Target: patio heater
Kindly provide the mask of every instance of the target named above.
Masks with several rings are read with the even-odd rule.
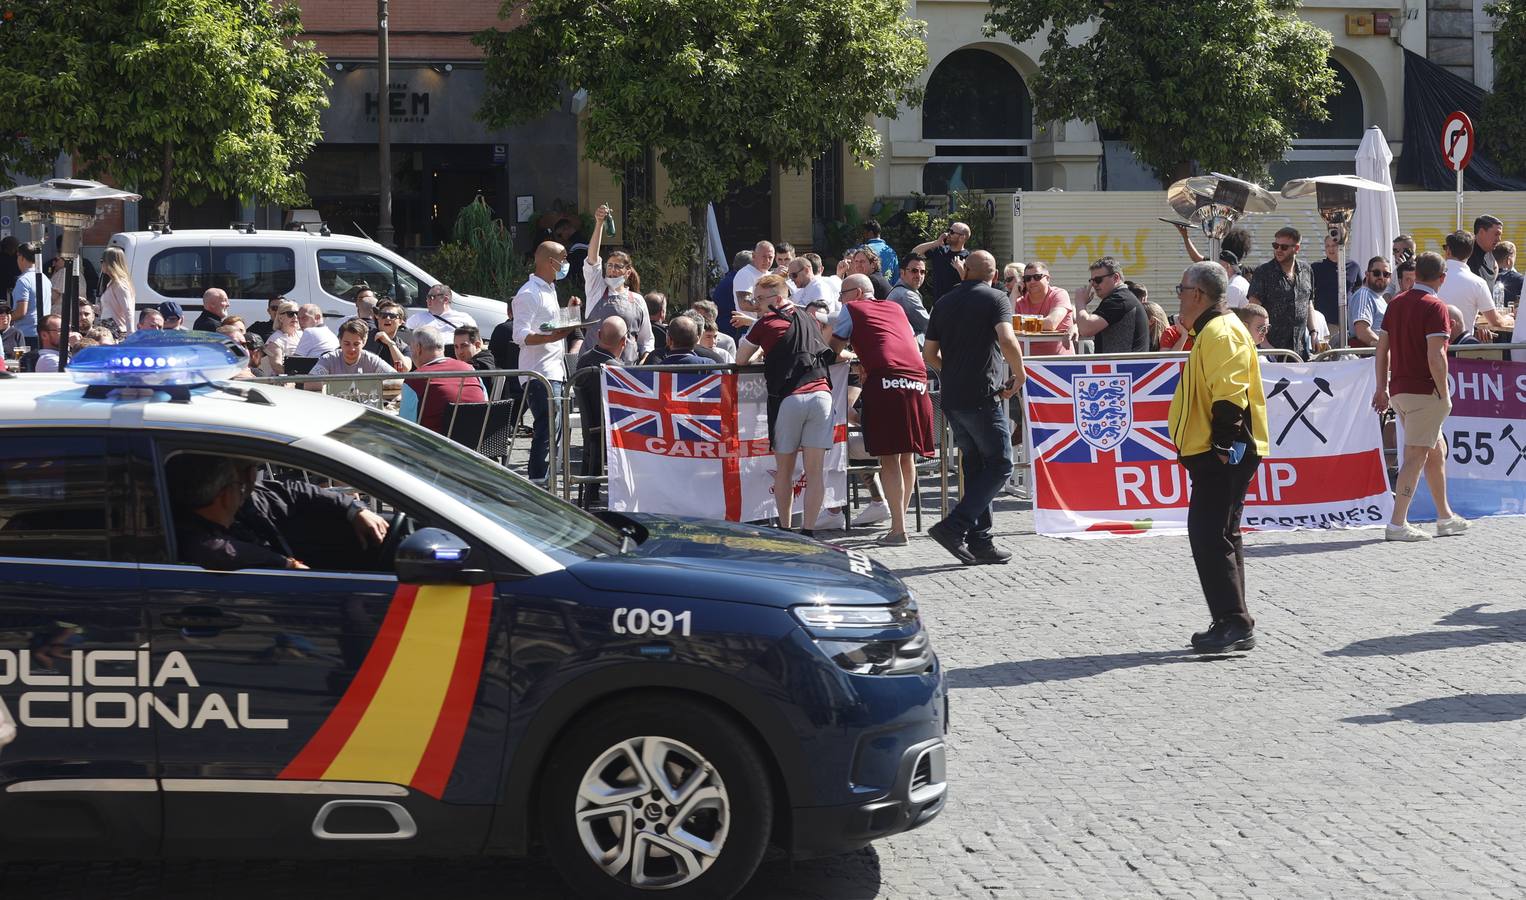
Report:
[[[1347,247],[1351,221],[1357,205],[1356,196],[1358,190],[1391,192],[1392,188],[1378,182],[1348,174],[1341,174],[1291,180],[1284,185],[1280,193],[1288,199],[1295,199],[1314,194],[1321,218],[1327,223],[1328,233],[1338,241],[1337,277],[1338,285],[1337,321],[1332,329],[1332,346],[1346,347],[1347,287],[1345,272]]]
[[[94,223],[101,211],[99,203],[110,200],[140,200],[139,195],[109,187],[98,182],[71,178],[59,178],[32,185],[20,186],[0,193],[0,199],[17,199],[20,219],[30,224],[57,228],[62,237],[58,254],[66,260],[62,308],[48,311],[60,315],[59,372],[65,371],[68,357],[68,337],[77,321],[78,314],[76,298],[79,292],[79,255],[83,231]],[[46,307],[39,297],[38,322],[40,327]]]
[[[1207,175],[1193,176],[1176,182],[1168,188],[1167,202],[1186,224],[1199,228],[1208,239],[1210,248],[1207,259],[1218,263],[1221,240],[1243,215],[1271,212],[1277,207],[1277,196],[1254,183],[1217,173]],[[1171,224],[1178,223],[1162,219]]]

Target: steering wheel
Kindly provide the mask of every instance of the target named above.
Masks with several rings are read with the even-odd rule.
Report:
[[[396,553],[402,541],[415,530],[412,526],[412,521],[404,511],[396,511],[388,520],[388,528],[387,535],[379,546],[377,552],[381,564],[388,567],[394,567]]]

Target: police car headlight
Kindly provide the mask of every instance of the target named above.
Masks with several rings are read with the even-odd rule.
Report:
[[[900,640],[845,641],[841,640],[816,640],[817,645],[843,670],[857,675],[914,675],[932,670],[934,658],[926,633],[919,630],[913,637]]]
[[[822,603],[793,607],[792,612],[808,632],[819,649],[845,672],[862,675],[903,675],[920,674],[931,670],[936,661],[928,638],[921,624],[915,601],[908,596],[893,604],[865,606]]]
[[[826,602],[793,607],[792,611],[797,620],[809,630],[832,631],[838,629],[885,629],[902,627],[919,623],[916,604],[908,597],[894,604],[879,606],[835,605]]]

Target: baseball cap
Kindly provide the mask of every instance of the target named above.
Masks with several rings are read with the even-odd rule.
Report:
[[[263,349],[265,342],[263,338],[258,334],[250,333],[246,333],[243,344],[246,349],[251,350]]]
[[[166,301],[158,305],[158,310],[165,319],[173,318],[180,319],[184,319],[184,312],[182,307],[176,301]]]
[[[1221,250],[1218,257],[1219,261],[1226,263],[1232,266],[1238,266],[1240,261],[1237,255],[1231,251],[1225,250]]]

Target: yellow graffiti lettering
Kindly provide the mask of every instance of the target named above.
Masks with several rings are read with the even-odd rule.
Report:
[[[1129,236],[1107,232],[1096,235],[1071,236],[1052,234],[1035,236],[1036,257],[1052,264],[1068,259],[1080,261],[1085,264],[1105,256],[1113,256],[1119,260],[1126,272],[1148,266],[1150,260],[1145,246],[1150,230],[1140,227]]]

